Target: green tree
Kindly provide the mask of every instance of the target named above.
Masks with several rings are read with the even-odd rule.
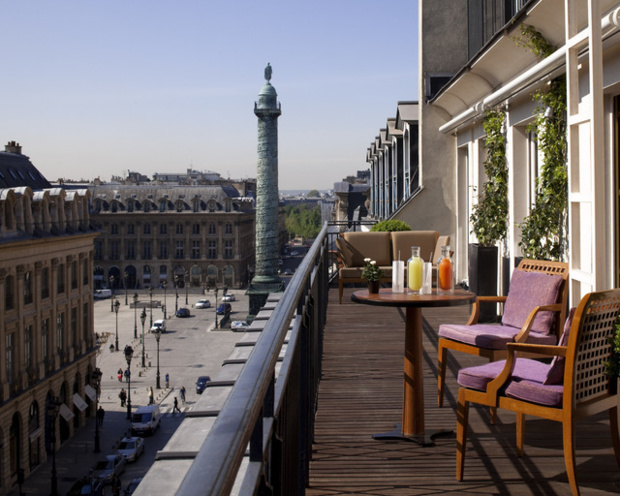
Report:
[[[305,204],[300,206],[287,206],[285,209],[285,219],[286,229],[289,237],[301,236],[305,238],[313,238],[317,236],[320,231],[321,225],[321,211],[319,205],[309,209]]]
[[[307,197],[310,198],[320,197],[320,194],[318,190],[314,189],[308,192]]]

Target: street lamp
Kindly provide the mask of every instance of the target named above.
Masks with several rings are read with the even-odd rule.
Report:
[[[166,320],[167,316],[166,314],[167,310],[166,311],[167,305],[167,296],[166,291],[167,285],[166,281],[163,281],[162,284],[164,291],[164,304],[163,308],[164,316],[164,320]]]
[[[160,371],[159,352],[160,348],[159,348],[161,333],[161,329],[159,326],[155,332],[155,335],[157,343],[157,362],[156,383],[156,387],[157,389],[161,389],[160,382]]]
[[[96,424],[95,430],[94,453],[100,453],[100,441],[99,430],[98,401],[100,386],[101,379],[103,374],[99,368],[95,368],[91,375],[96,394],[95,405],[95,416]]]
[[[144,307],[140,317],[140,318],[142,326],[142,367],[145,368],[145,346],[144,331],[144,327],[146,319],[146,312]]]
[[[110,287],[112,295],[111,296],[111,311],[114,311],[113,303],[114,299],[114,286],[115,278],[112,274],[109,278],[110,282]]]
[[[218,288],[216,284],[214,291],[215,295],[215,306],[216,310],[215,317],[215,329],[218,329],[218,314],[217,310],[218,306],[217,302],[218,292]]]
[[[128,305],[128,295],[127,280],[129,275],[127,271],[125,271],[124,273],[124,277],[125,295],[125,305]]]
[[[188,305],[188,288],[189,278],[189,274],[186,270],[184,274],[185,295],[185,304]]]
[[[133,355],[134,350],[130,345],[125,345],[124,353],[128,367],[128,390],[127,413],[127,419],[131,421],[131,362]]]
[[[152,304],[153,288],[151,285],[149,288],[150,306],[150,325],[152,328],[153,324],[152,309]]]
[[[175,285],[175,292],[176,296],[175,303],[175,315],[177,311],[178,313],[178,296],[179,298],[178,291],[179,276],[177,273],[174,277]]]
[[[58,496],[57,480],[56,459],[55,455],[56,449],[56,421],[61,403],[58,397],[53,397],[47,405],[47,410],[48,414],[51,418],[51,424],[50,439],[52,446],[52,463],[51,486],[51,496]]]
[[[137,337],[137,305],[139,297],[136,291],[133,296],[134,308],[134,339],[138,338]]]
[[[113,307],[116,314],[116,329],[115,346],[115,350],[118,351],[119,350],[118,341],[118,313],[120,304],[118,300],[115,300],[114,303]]]

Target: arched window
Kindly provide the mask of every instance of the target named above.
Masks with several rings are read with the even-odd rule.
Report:
[[[165,200],[160,200],[159,205],[160,206],[159,208],[160,212],[165,212],[166,210],[167,205],[167,201]]]

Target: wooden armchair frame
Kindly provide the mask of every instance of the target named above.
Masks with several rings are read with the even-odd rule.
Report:
[[[550,274],[561,275],[563,279],[559,292],[559,298],[557,304],[536,307],[529,315],[516,337],[514,342],[521,343],[526,342],[538,311],[553,311],[558,313],[555,323],[555,334],[559,337],[565,321],[568,304],[568,263],[523,259],[516,270],[531,272],[539,272]],[[489,349],[445,338],[439,336],[438,345],[438,406],[442,408],[444,395],[447,355],[447,349],[484,357],[491,361],[496,361],[507,357],[507,349]],[[470,317],[466,325],[477,324],[480,310],[479,302],[486,302],[505,303],[507,296],[479,296],[473,305]],[[492,323],[488,326],[492,330]]]
[[[568,478],[573,495],[579,495],[575,466],[575,421],[609,410],[612,445],[617,463],[620,468],[620,430],[618,412],[620,397],[617,390],[618,379],[607,377],[604,362],[609,359],[612,348],[608,338],[614,335],[616,319],[620,309],[620,288],[585,295],[576,310],[571,327],[567,346],[548,346],[523,343],[512,343],[508,345],[508,353],[505,365],[499,375],[489,383],[485,392],[461,387],[458,394],[457,423],[457,457],[456,476],[459,481],[463,480],[469,406],[471,402],[516,412],[516,439],[518,456],[524,456],[525,414],[531,415],[559,422],[563,424],[563,436],[564,456]],[[501,394],[514,370],[516,357],[524,355],[542,357],[565,356],[562,404],[558,408],[511,398]]]

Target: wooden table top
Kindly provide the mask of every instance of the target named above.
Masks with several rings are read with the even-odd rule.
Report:
[[[431,294],[415,294],[407,290],[402,293],[394,293],[391,288],[381,288],[379,294],[370,294],[367,289],[356,291],[350,296],[353,302],[372,305],[402,307],[438,307],[464,305],[468,304],[474,301],[476,297],[474,293],[460,289],[456,289],[451,293],[446,293],[438,294],[437,289],[433,289]]]

